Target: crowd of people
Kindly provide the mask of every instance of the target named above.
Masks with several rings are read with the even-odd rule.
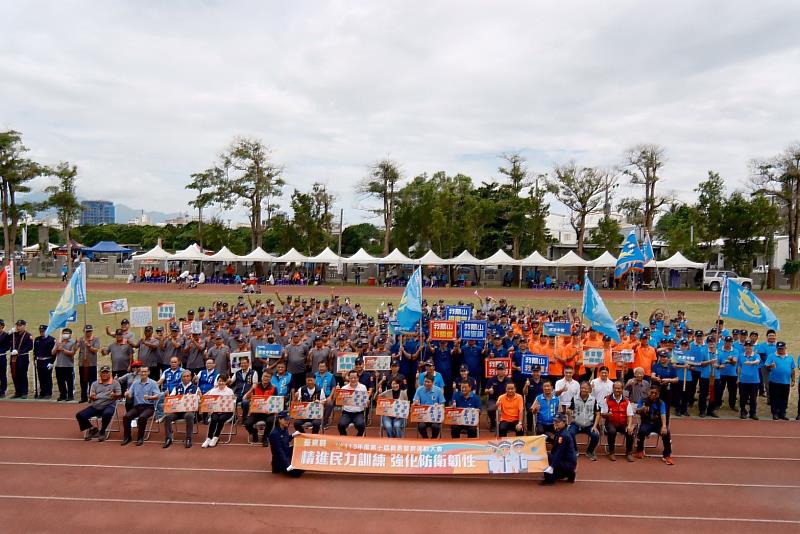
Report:
[[[705,331],[691,326],[683,311],[671,318],[658,311],[642,321],[635,310],[618,320],[619,343],[583,324],[574,310],[532,310],[490,298],[470,303],[473,319],[486,321],[486,340],[432,341],[427,337],[430,321],[445,318],[445,302],[425,303],[420,330],[399,335],[391,330],[396,311],[391,303],[372,317],[359,304],[332,294],[330,298],[276,297],[253,300],[240,294],[234,303],[218,301],[157,328],[146,327],[138,339],[126,318],[99,336],[90,324],[77,337],[66,327],[56,339],[45,334],[44,324],[35,338],[21,319],[9,333],[0,320],[0,361],[3,367],[0,395],[5,395],[7,365],[13,378],[16,398],[28,397],[28,357],[34,359],[41,399],[51,399],[55,374],[59,401],[75,401],[74,372],[77,367],[80,403],[89,403],[75,416],[86,439],[104,441],[119,402],[125,402],[122,446],[131,442],[136,428],[136,445],[142,444],[152,419],[164,424],[164,447],[172,446],[175,421],[186,421],[184,446],[191,447],[194,425],[208,423],[203,447],[215,447],[226,423],[238,417],[253,441],[285,448],[276,454],[286,460],[291,441],[289,413],[249,413],[252,397],[280,396],[288,400],[323,403],[324,412],[320,420],[294,420],[293,430],[319,432],[331,426],[337,397],[350,390],[365,394],[365,405],[343,405],[336,428],[344,436],[351,425],[363,436],[380,397],[407,400],[414,404],[485,409],[487,429],[499,436],[545,434],[554,450],[569,465],[578,435],[587,435],[586,457],[593,462],[604,435],[608,460],[616,461],[617,437],[624,441],[625,457],[630,463],[643,456],[645,439],[659,434],[665,463],[673,465],[669,427],[671,417],[714,417],[725,403],[744,418],[758,419],[758,402],[767,400],[774,420],[788,420],[789,391],[796,383],[797,363],[771,329],[760,340],[760,332],[726,328],[721,319]],[[234,398],[227,412],[163,414],[164,397],[191,394]],[[388,439],[405,436],[406,418],[381,416],[379,429]],[[391,356],[389,370],[365,371],[366,356]],[[442,431],[440,423],[419,423],[415,430],[421,438],[438,438]],[[570,323],[569,335],[551,336],[543,327],[545,322]],[[477,426],[451,426],[451,438],[478,436]],[[523,357],[528,354],[547,356],[547,365],[523,368]],[[340,354],[355,354],[353,368],[338,369]],[[602,350],[602,360],[590,364],[585,358],[588,349]],[[571,478],[567,468],[545,479]],[[279,347],[275,352],[260,351],[259,346]],[[103,356],[109,362],[97,367]]]

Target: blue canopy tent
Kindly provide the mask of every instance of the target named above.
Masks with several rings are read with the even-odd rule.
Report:
[[[91,247],[82,249],[81,253],[91,259],[97,254],[127,255],[131,254],[134,250],[123,247],[112,241],[101,241]]]

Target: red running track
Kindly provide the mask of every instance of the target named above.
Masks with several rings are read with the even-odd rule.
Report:
[[[536,474],[504,477],[448,476],[425,477],[307,474],[300,480],[269,474],[269,449],[248,445],[241,429],[232,444],[205,450],[196,445],[188,451],[178,443],[164,451],[160,446],[163,433],[156,434],[142,447],[118,447],[118,433],[105,443],[83,441],[73,417],[78,405],[8,401],[0,403],[0,515],[3,519],[3,532],[80,532],[125,521],[135,531],[164,532],[231,529],[242,532],[274,528],[310,532],[465,532],[528,531],[554,527],[560,532],[586,532],[587,527],[713,532],[725,532],[764,529],[772,533],[800,531],[800,424],[793,422],[722,420],[674,420],[672,426],[676,465],[669,467],[653,457],[635,463],[579,460],[578,483],[539,488]]]

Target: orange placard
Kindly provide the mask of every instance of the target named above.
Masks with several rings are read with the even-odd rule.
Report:
[[[164,399],[164,413],[181,413],[198,411],[200,402],[199,396],[194,394],[187,394],[185,395],[167,395]]]
[[[235,409],[236,400],[234,396],[204,395],[200,401],[200,407],[199,411],[202,413],[232,413]]]
[[[489,378],[497,375],[497,366],[501,363],[505,365],[506,370],[511,371],[512,359],[510,358],[489,358],[485,360],[485,377]]]
[[[458,328],[457,321],[451,320],[435,320],[430,322],[429,341],[454,341],[457,337],[457,332]]]

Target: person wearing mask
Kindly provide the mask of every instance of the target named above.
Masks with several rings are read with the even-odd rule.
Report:
[[[155,402],[159,399],[160,395],[157,383],[149,377],[149,368],[142,366],[139,370],[139,379],[132,382],[125,393],[126,398],[132,401],[132,408],[128,409],[123,419],[123,439],[120,444],[122,447],[132,442],[132,423],[135,419],[137,425],[137,437],[136,446],[143,445],[147,422],[155,414]]]
[[[58,401],[74,401],[74,358],[77,351],[77,342],[71,338],[73,331],[69,328],[64,328],[61,333],[60,340],[53,346],[52,353],[55,357],[56,379],[59,391]]]
[[[624,433],[625,437],[626,458],[630,463],[635,461],[632,455],[634,432],[634,419],[635,411],[634,406],[623,394],[623,384],[620,382],[615,382],[613,386],[613,393],[605,401],[601,406],[601,414],[605,421],[605,427],[607,438],[609,460],[616,461],[615,450],[616,437],[618,433]]]
[[[470,380],[465,380],[460,383],[459,388],[454,395],[452,406],[459,408],[471,408],[481,410],[481,404],[480,399],[473,389]],[[478,438],[478,430],[477,426],[471,426],[453,425],[451,428],[451,437],[454,439],[459,439],[462,433],[466,433],[468,438]]]
[[[591,385],[587,382],[583,382],[580,386],[579,394],[573,398],[567,412],[573,420],[569,426],[569,431],[574,441],[578,434],[585,434],[589,437],[589,441],[586,452],[586,456],[592,461],[597,461],[595,450],[600,440],[600,426],[601,420],[600,411],[600,407],[596,400],[591,394]]]
[[[381,417],[381,424],[387,438],[402,438],[404,434],[406,419],[401,417],[394,417],[385,415]],[[390,382],[390,387],[377,396],[380,398],[385,398],[404,401],[408,401],[407,391],[401,388],[400,379],[394,378]]]
[[[56,341],[54,337],[46,334],[47,325],[39,325],[39,335],[34,339],[33,346],[33,351],[36,363],[36,367],[39,383],[39,399],[51,399],[53,391],[53,372],[54,362],[53,351]]]
[[[206,439],[201,446],[203,448],[215,447],[219,441],[219,437],[226,422],[234,416],[234,412],[214,412],[210,414],[207,435]],[[229,397],[233,397],[234,393],[227,385],[228,376],[224,374],[216,375],[216,382],[215,387],[202,395]],[[213,360],[209,360],[213,365]],[[216,373],[216,369],[212,370]]]
[[[274,414],[249,412],[244,421],[244,426],[250,436],[250,442],[255,443],[259,442],[256,424],[262,422],[265,424],[265,431],[263,435],[262,446],[267,447],[268,443],[269,430],[275,423]],[[257,396],[267,398],[276,394],[276,389],[272,382],[272,371],[265,367],[261,375],[261,380],[250,388],[244,395],[244,400],[249,406],[253,396]]]
[[[647,397],[638,402],[636,411],[641,419],[641,424],[637,433],[636,458],[640,459],[644,458],[644,440],[652,433],[656,433],[660,434],[663,445],[663,451],[662,460],[668,465],[675,465],[672,457],[671,440],[666,417],[667,411],[667,406],[659,397],[660,391],[658,386],[651,386]]]
[[[100,371],[100,379],[91,385],[88,397],[90,403],[88,407],[80,411],[76,415],[80,430],[85,433],[84,440],[89,441],[96,437],[101,441],[105,441],[107,437],[107,429],[116,411],[116,400],[122,396],[122,391],[119,382],[112,377],[110,366],[101,366]],[[99,429],[90,422],[93,417],[101,417],[101,425]]]
[[[186,425],[186,436],[184,444],[185,448],[191,448],[193,431],[195,420],[195,412],[189,411],[185,412],[175,412],[167,414],[164,419],[165,431],[165,439],[162,448],[169,448],[173,442],[173,424],[176,420],[183,419]],[[167,390],[169,394],[174,396],[181,395],[196,395],[198,390],[196,385],[192,381],[192,373],[188,370],[181,370],[180,381],[171,388]]]
[[[100,340],[94,336],[92,324],[84,326],[84,336],[79,340],[78,345],[79,371],[81,395],[80,396],[80,403],[88,402],[88,394],[90,385],[97,379],[97,354],[100,350]]]

